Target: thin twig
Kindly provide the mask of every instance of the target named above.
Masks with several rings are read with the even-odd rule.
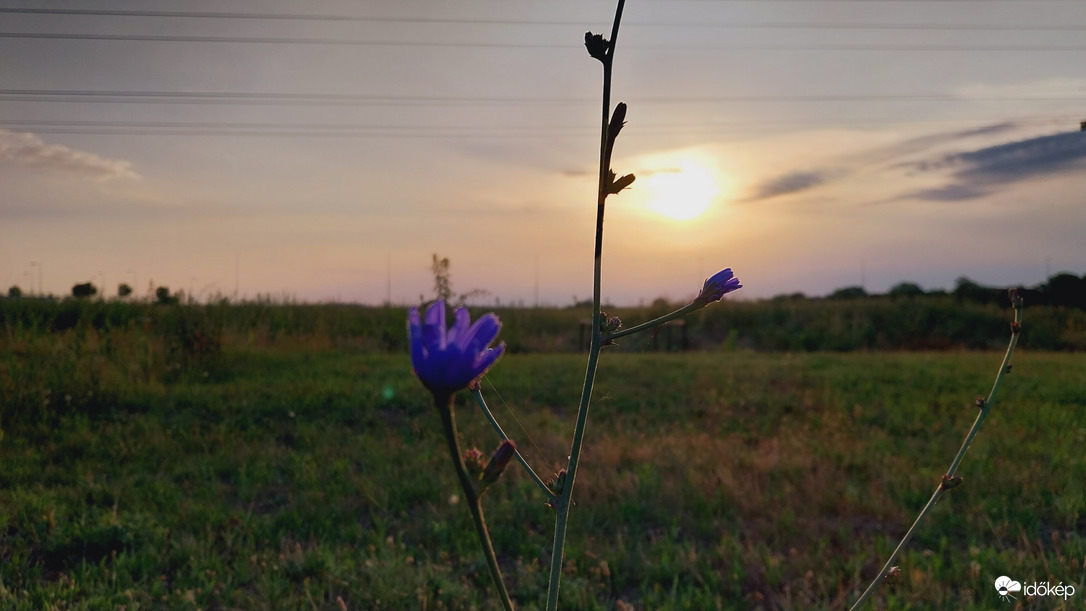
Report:
[[[629,328],[606,334],[602,337],[605,342],[619,338],[656,327],[670,321],[681,317],[704,306],[695,303],[691,303],[677,310],[644,323]]]
[[[885,579],[892,567],[895,560],[908,543],[921,523],[945,491],[960,484],[961,479],[956,472],[973,440],[990,411],[1003,378],[1009,369],[1009,364],[1018,339],[1021,326],[1022,303],[1015,290],[1011,290],[1011,298],[1014,309],[1014,320],[1011,325],[1012,332],[1008,347],[992,388],[987,399],[978,399],[979,412],[949,468],[930,498],[876,577],[849,611],[858,611],[877,589],[880,583]]]
[[[472,393],[477,403],[492,426],[499,435],[503,441],[511,441],[495,418],[487,405],[480,389],[474,388]],[[522,456],[519,450],[515,450],[514,456],[537,485],[547,496],[549,500],[554,500],[555,497],[546,484],[536,473]]]

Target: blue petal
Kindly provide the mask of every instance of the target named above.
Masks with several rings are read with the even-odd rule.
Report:
[[[503,354],[505,349],[504,341],[496,347],[485,351],[478,356],[474,365],[474,371],[473,380],[484,374]]]
[[[455,310],[455,321],[453,327],[448,332],[446,336],[446,341],[448,344],[459,343],[459,339],[468,331],[470,323],[470,316],[466,307],[462,306]]]
[[[445,305],[443,300],[437,300],[428,309],[426,313],[422,333],[423,343],[426,348],[431,351],[444,349],[446,342],[445,311]]]
[[[469,354],[476,355],[486,348],[496,337],[501,327],[501,323],[497,316],[492,313],[488,313],[478,319],[463,338],[459,338],[457,343]]]

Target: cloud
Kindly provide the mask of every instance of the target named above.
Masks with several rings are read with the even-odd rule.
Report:
[[[1068,132],[1043,136],[981,148],[971,151],[946,155],[936,160],[912,163],[907,166],[918,172],[951,171],[955,181],[943,187],[912,193],[912,197],[934,201],[957,201],[981,197],[991,192],[995,186],[1022,181],[1036,177],[1080,170],[1086,161],[1086,132]]]
[[[962,184],[952,184],[946,186],[923,190],[910,194],[909,197],[933,201],[941,201],[945,202],[960,201],[975,199],[987,195],[989,191]]]
[[[8,161],[23,165],[72,173],[88,178],[101,181],[119,178],[136,179],[141,178],[132,168],[130,161],[108,159],[94,154],[69,148],[61,145],[48,144],[32,133],[18,133],[0,129],[0,161]]]
[[[1038,175],[1056,173],[1072,168],[1086,157],[1086,132],[1071,132],[1039,137],[988,147],[969,152],[946,156],[936,165],[945,166],[966,166],[957,173],[957,177],[979,178],[1001,182],[1010,182]]]
[[[756,201],[805,190],[825,183],[832,173],[827,171],[818,170],[814,171],[795,171],[763,181],[756,189],[755,194],[744,201]]]
[[[882,171],[888,168],[914,167],[917,162],[902,162],[946,144],[974,138],[991,136],[1014,129],[1018,126],[1010,121],[968,129],[913,137],[890,145],[871,148],[837,158],[832,167],[810,170],[795,171],[767,179],[754,188],[754,194],[744,201],[750,202],[798,192],[820,186],[865,172]],[[932,198],[959,199],[964,192],[935,193],[933,189]]]

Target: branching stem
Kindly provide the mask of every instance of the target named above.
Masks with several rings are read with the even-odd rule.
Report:
[[[1012,302],[1014,306],[1014,321],[1012,325],[1012,333],[1007,350],[988,397],[980,406],[980,411],[946,473],[928,501],[876,577],[849,611],[858,611],[873,594],[888,574],[894,562],[911,539],[921,523],[945,491],[957,484],[955,480],[957,470],[973,440],[994,404],[994,400],[1003,378],[1009,369],[1010,360],[1017,342],[1021,325],[1022,304],[1012,291]]]
[[[625,0],[618,0],[608,48],[603,60],[603,82],[601,138],[594,254],[592,334],[588,359],[571,448],[567,466],[565,482],[556,504],[556,518],[546,611],[557,611],[569,513],[588,415],[592,390],[602,341],[600,323],[602,252],[603,226],[605,203],[610,188],[609,165],[611,149],[609,138],[609,127],[611,108],[610,96],[613,59]]]
[[[495,418],[486,403],[480,389],[473,389],[472,393],[477,403],[492,426],[499,435],[503,441],[509,441],[509,438]],[[555,497],[546,484],[535,472],[523,457],[518,448],[514,455],[518,461],[540,489],[547,495],[548,499],[553,500]]]
[[[670,313],[659,317],[650,321],[625,329],[604,335],[602,340],[607,341],[616,339],[642,331],[654,328],[672,320],[680,318],[693,311],[699,309],[704,306],[694,302]]]

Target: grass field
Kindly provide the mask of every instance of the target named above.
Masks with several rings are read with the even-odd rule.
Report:
[[[175,366],[145,347],[99,337],[77,345],[44,339],[8,342],[0,383],[7,393],[42,402],[39,418],[6,418],[0,450],[0,607],[7,609],[342,609],[461,609],[490,609],[488,574],[456,486],[436,414],[404,355],[370,354],[342,346],[232,347]],[[795,354],[737,352],[603,355],[570,533],[562,608],[711,609],[842,609],[859,594],[928,498],[974,417],[973,397],[987,393],[1002,354],[992,352]],[[1086,598],[1086,418],[1086,378],[1080,353],[1019,353],[994,410],[959,472],[966,480],[938,505],[901,560],[901,574],[871,609],[1082,609]],[[513,354],[495,366],[483,387],[493,410],[539,472],[552,473],[566,454],[584,363],[576,354]],[[553,516],[527,478],[512,467],[483,501],[511,591],[522,609],[538,608],[544,598]],[[1078,592],[1065,604],[1054,598],[1001,602],[992,585],[1000,574],[1026,583],[1074,584]],[[489,452],[499,441],[466,395],[458,408],[465,444]]]

